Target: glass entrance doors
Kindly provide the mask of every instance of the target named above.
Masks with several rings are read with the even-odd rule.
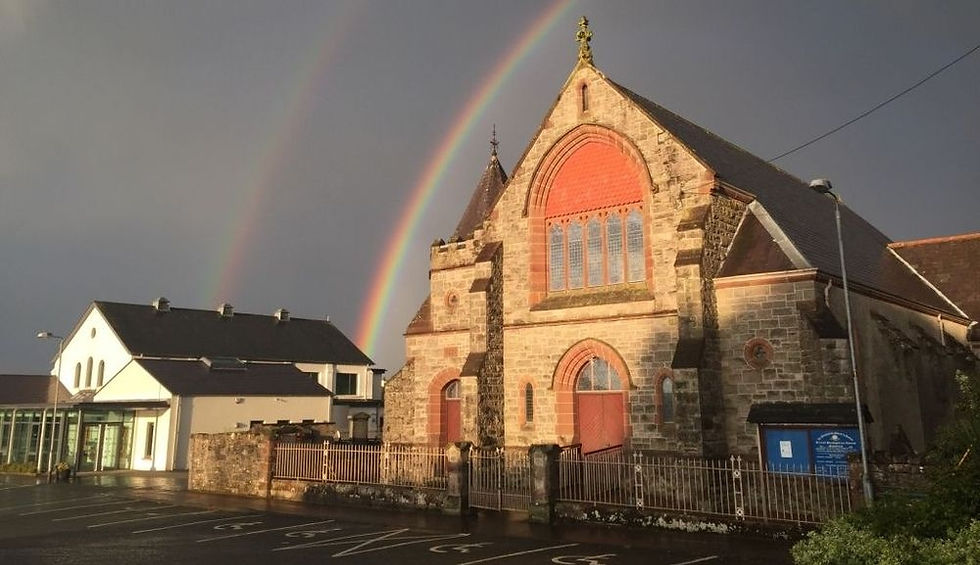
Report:
[[[121,464],[128,466],[129,456],[128,434],[122,423],[86,423],[83,427],[81,442],[81,450],[79,464],[79,471],[102,471],[113,470],[121,468]]]

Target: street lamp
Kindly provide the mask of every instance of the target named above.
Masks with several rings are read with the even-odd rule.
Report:
[[[53,464],[55,430],[62,432],[61,427],[57,426],[58,420],[58,406],[60,394],[60,371],[62,364],[63,344],[64,340],[63,336],[56,335],[48,331],[40,331],[35,335],[39,339],[58,339],[58,358],[57,367],[54,373],[54,393],[55,397],[48,457],[47,474],[47,480],[51,483]]]
[[[873,495],[869,472],[864,419],[861,402],[854,343],[854,335],[844,254],[840,207],[840,198],[832,190],[832,183],[827,179],[814,179],[809,184],[810,188],[821,194],[828,195],[833,199],[834,205],[839,255],[847,325],[847,330],[856,412],[860,438],[860,448],[862,464],[862,484],[865,498],[870,504],[873,500]]]

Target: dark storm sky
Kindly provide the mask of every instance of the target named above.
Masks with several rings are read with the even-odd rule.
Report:
[[[147,2],[0,0],[0,372],[46,372],[56,344],[33,339],[38,329],[67,334],[92,299],[145,302],[164,294],[177,306],[210,308],[225,300],[241,311],[269,313],[284,305],[297,317],[329,317],[354,338],[381,256],[420,176],[457,117],[493,68],[551,3],[520,1],[379,1],[366,3],[232,0]],[[373,359],[393,373],[403,361],[401,333],[427,292],[428,244],[451,233],[487,160],[490,126],[496,123],[504,167],[513,167],[575,63],[575,20],[584,13],[592,20],[596,64],[608,77],[767,159],[830,129],[900,91],[980,42],[980,2],[575,1],[501,86],[464,139],[409,246]],[[980,51],[906,96],[839,133],[776,164],[803,179],[828,176],[848,204],[896,241],[980,230]]]

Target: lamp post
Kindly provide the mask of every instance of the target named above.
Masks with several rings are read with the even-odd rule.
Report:
[[[58,358],[57,367],[54,374],[54,407],[49,448],[47,470],[47,481],[51,483],[53,464],[55,430],[57,429],[59,434],[63,431],[58,425],[58,408],[60,393],[60,371],[62,364],[63,344],[64,340],[63,336],[56,335],[48,331],[40,331],[35,335],[39,339],[58,339]]]
[[[873,502],[873,494],[870,479],[867,453],[864,417],[861,404],[854,341],[854,335],[843,243],[840,207],[840,198],[832,190],[832,183],[827,179],[814,179],[809,184],[810,188],[821,194],[830,196],[833,200],[834,204],[837,238],[846,316],[849,351],[852,374],[856,413],[860,438],[860,449],[862,465],[862,485],[865,498],[868,503]]]

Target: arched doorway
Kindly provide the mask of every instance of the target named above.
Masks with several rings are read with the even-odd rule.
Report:
[[[584,454],[623,445],[625,434],[624,424],[625,420],[623,386],[622,379],[616,369],[607,361],[595,355],[586,361],[577,372],[575,383],[576,436],[581,444]]]
[[[444,445],[460,441],[461,437],[460,387],[460,383],[459,379],[454,379],[446,384],[443,388],[441,393],[440,426],[440,432],[439,441],[440,445]]]

